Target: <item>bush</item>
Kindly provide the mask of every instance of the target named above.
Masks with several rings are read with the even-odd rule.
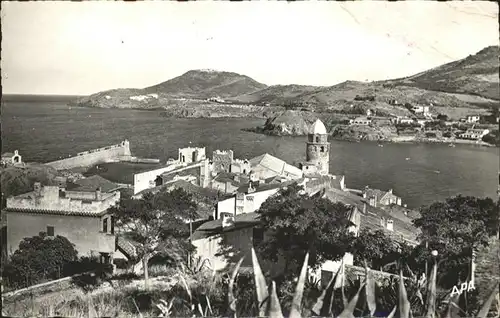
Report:
[[[66,238],[61,236],[49,237],[43,231],[37,236],[23,239],[19,245],[19,249],[15,251],[2,273],[2,276],[10,287],[21,288],[36,284],[44,281],[57,279],[65,276],[65,267],[77,259],[77,252],[72,243]]]

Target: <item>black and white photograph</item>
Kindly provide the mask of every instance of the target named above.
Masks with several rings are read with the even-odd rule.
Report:
[[[1,1],[1,265],[2,317],[281,317],[500,318],[500,88],[499,5],[492,1]]]

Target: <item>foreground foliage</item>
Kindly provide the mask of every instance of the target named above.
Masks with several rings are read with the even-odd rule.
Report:
[[[57,279],[65,276],[70,273],[68,265],[77,260],[77,252],[73,244],[67,238],[62,236],[48,237],[45,232],[41,232],[38,236],[29,237],[25,238],[20,242],[19,247],[13,254],[2,270],[2,277],[6,285],[15,288],[21,288],[36,284],[43,281]]]

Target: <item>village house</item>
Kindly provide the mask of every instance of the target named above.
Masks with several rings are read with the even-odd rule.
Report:
[[[354,119],[351,119],[349,122],[350,125],[370,125],[372,122],[372,120],[368,117],[361,116],[363,117],[358,117]]]
[[[414,121],[413,119],[406,116],[395,116],[397,117],[393,118],[393,123],[396,124],[406,124],[406,125],[414,123]]]
[[[426,116],[430,115],[430,110],[429,106],[425,106],[418,105],[411,107],[411,111],[416,114],[423,114],[421,115]]]
[[[225,172],[221,172],[214,177],[211,181],[211,188],[222,192],[227,194],[231,193],[235,193],[244,183],[248,183],[250,179],[248,176],[242,174]]]
[[[23,238],[35,236],[42,232],[46,232],[49,238],[59,235],[65,237],[74,245],[80,256],[86,256],[99,257],[102,262],[112,263],[115,250],[114,218],[107,210],[120,201],[120,192],[115,190],[108,184],[104,191],[100,188],[89,188],[89,184],[77,187],[73,190],[69,190],[55,186],[43,186],[37,182],[34,186],[34,191],[8,198],[5,211],[7,224],[7,249],[9,256],[16,250]]]
[[[387,206],[395,204],[401,206],[402,202],[401,198],[393,194],[392,188],[388,191],[384,191],[377,189],[372,189],[366,186],[362,193],[363,198],[368,200],[369,205],[374,207],[383,206]]]
[[[482,138],[483,137],[489,133],[489,130],[487,129],[468,129],[467,131],[459,135],[459,138],[473,140],[481,140]]]
[[[480,115],[469,115],[462,119],[463,122],[470,123],[478,123],[480,121],[481,117]]]
[[[197,247],[196,255],[204,259],[208,259],[211,267],[215,270],[220,270],[225,269],[237,262],[245,255],[245,258],[241,267],[252,267],[251,248],[260,242],[265,239],[265,230],[261,226],[259,214],[253,212],[241,214],[234,216],[224,213],[220,219],[205,223],[198,228],[194,233],[192,239],[193,245]],[[284,268],[284,262],[280,258],[277,263],[260,260],[262,268],[274,275],[281,273]],[[350,230],[357,234],[357,230],[359,222],[359,214],[354,206],[348,219],[355,224]],[[339,267],[340,261],[335,262],[325,262],[322,267],[333,271],[335,266]],[[344,256],[344,262],[348,264],[352,264],[353,256],[349,253]],[[321,275],[321,270],[313,274],[319,278]]]
[[[265,238],[265,231],[261,226],[257,212],[238,213],[238,205],[234,199],[227,203],[227,209],[221,209],[220,218],[203,224],[193,233],[193,243],[197,248],[197,256],[208,259],[213,269],[218,270],[226,268],[237,262],[241,257],[245,256],[244,266],[251,267],[251,247]],[[365,228],[383,230],[397,241],[416,245],[417,231],[407,219],[403,219],[378,208],[371,206],[359,196],[337,189],[326,189],[320,192],[315,191],[311,194],[318,194],[334,202],[341,202],[352,208],[349,218],[354,225],[349,230],[358,235],[360,230]],[[328,277],[338,270],[342,261],[326,261],[314,275],[321,278]],[[264,261],[261,267],[277,274],[282,270],[282,263],[272,264]],[[348,253],[343,257],[344,265],[353,265],[353,256]],[[241,211],[245,211],[244,195],[240,193]]]
[[[4,167],[10,166],[14,166],[23,165],[22,158],[17,149],[16,151],[15,149],[14,153],[12,153],[8,152],[1,155],[1,165]]]
[[[430,118],[423,115],[416,115],[415,117],[414,115],[413,121],[423,127],[424,127],[426,123],[430,122],[431,120]]]

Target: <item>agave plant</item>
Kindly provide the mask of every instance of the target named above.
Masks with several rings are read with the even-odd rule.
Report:
[[[314,306],[310,310],[310,315],[326,317],[333,317],[333,307],[334,293],[337,289],[341,289],[343,301],[343,308],[337,318],[355,318],[355,311],[364,317],[373,317],[377,309],[376,282],[372,270],[365,264],[365,272],[364,279],[359,281],[359,286],[353,296],[349,300],[344,293],[344,284],[346,277],[344,270],[345,266],[342,261],[340,268],[332,277],[315,302]],[[417,287],[414,297],[409,297],[402,270],[397,279],[393,281],[393,287],[397,287],[397,302],[387,317],[394,318],[397,312],[399,318],[411,318],[413,302],[420,303],[424,308],[423,312],[425,318],[436,318],[441,316],[436,305],[440,303],[438,297],[436,284],[437,278],[437,265],[435,263],[429,278],[424,276],[419,278],[410,271],[410,277],[406,278],[407,284]],[[273,280],[268,286],[254,249],[251,249],[253,276],[257,299],[256,307],[260,317],[274,317],[279,318],[283,317],[282,305],[276,291],[276,284]],[[297,281],[289,315],[290,318],[302,317],[306,311],[301,306],[305,288],[308,283],[308,269],[309,253],[307,253]],[[205,301],[194,300],[186,280],[181,275],[181,281],[189,296],[189,306],[193,316],[207,317],[214,314],[208,296]],[[227,297],[230,311],[233,317],[237,316],[238,301],[235,296],[234,287],[243,259],[243,257],[236,265],[229,280]],[[497,282],[475,318],[486,318],[494,301],[498,294],[498,282]],[[172,299],[170,303],[163,301],[158,306],[164,318],[172,315]],[[448,318],[454,317],[451,313],[453,308],[459,307],[453,297],[448,297],[447,308],[443,317]],[[365,302],[363,310],[357,307],[359,298],[362,294]]]
[[[252,247],[252,261],[259,312],[259,316],[264,316],[282,318],[283,314],[276,291],[276,283],[272,281],[270,287],[267,284],[254,249]],[[366,303],[371,317],[376,311],[375,281],[369,267],[365,264],[365,277],[364,282],[360,282],[359,288],[353,297],[349,301],[344,297],[344,307],[338,318],[353,318],[362,289],[364,288]],[[336,288],[342,288],[345,277],[343,262],[339,269],[331,279],[312,309],[314,315],[333,317],[332,310],[333,295]],[[302,299],[307,278],[307,272],[309,257],[309,253],[307,253],[299,276],[289,317],[294,318],[302,317]],[[400,271],[399,280],[399,288],[398,303],[387,317],[392,318],[399,312],[399,318],[412,318],[412,312],[405,285],[402,271]],[[436,308],[437,298],[436,294],[437,266],[435,263],[427,285],[427,294],[425,316],[432,318],[439,317]],[[234,283],[243,259],[241,259],[235,267],[230,281],[228,298],[231,310],[236,318],[237,301],[234,294]],[[479,318],[486,318],[493,302],[498,292],[498,281],[476,317]],[[426,280],[421,279],[416,281],[422,286]],[[449,307],[455,305],[450,301]]]

